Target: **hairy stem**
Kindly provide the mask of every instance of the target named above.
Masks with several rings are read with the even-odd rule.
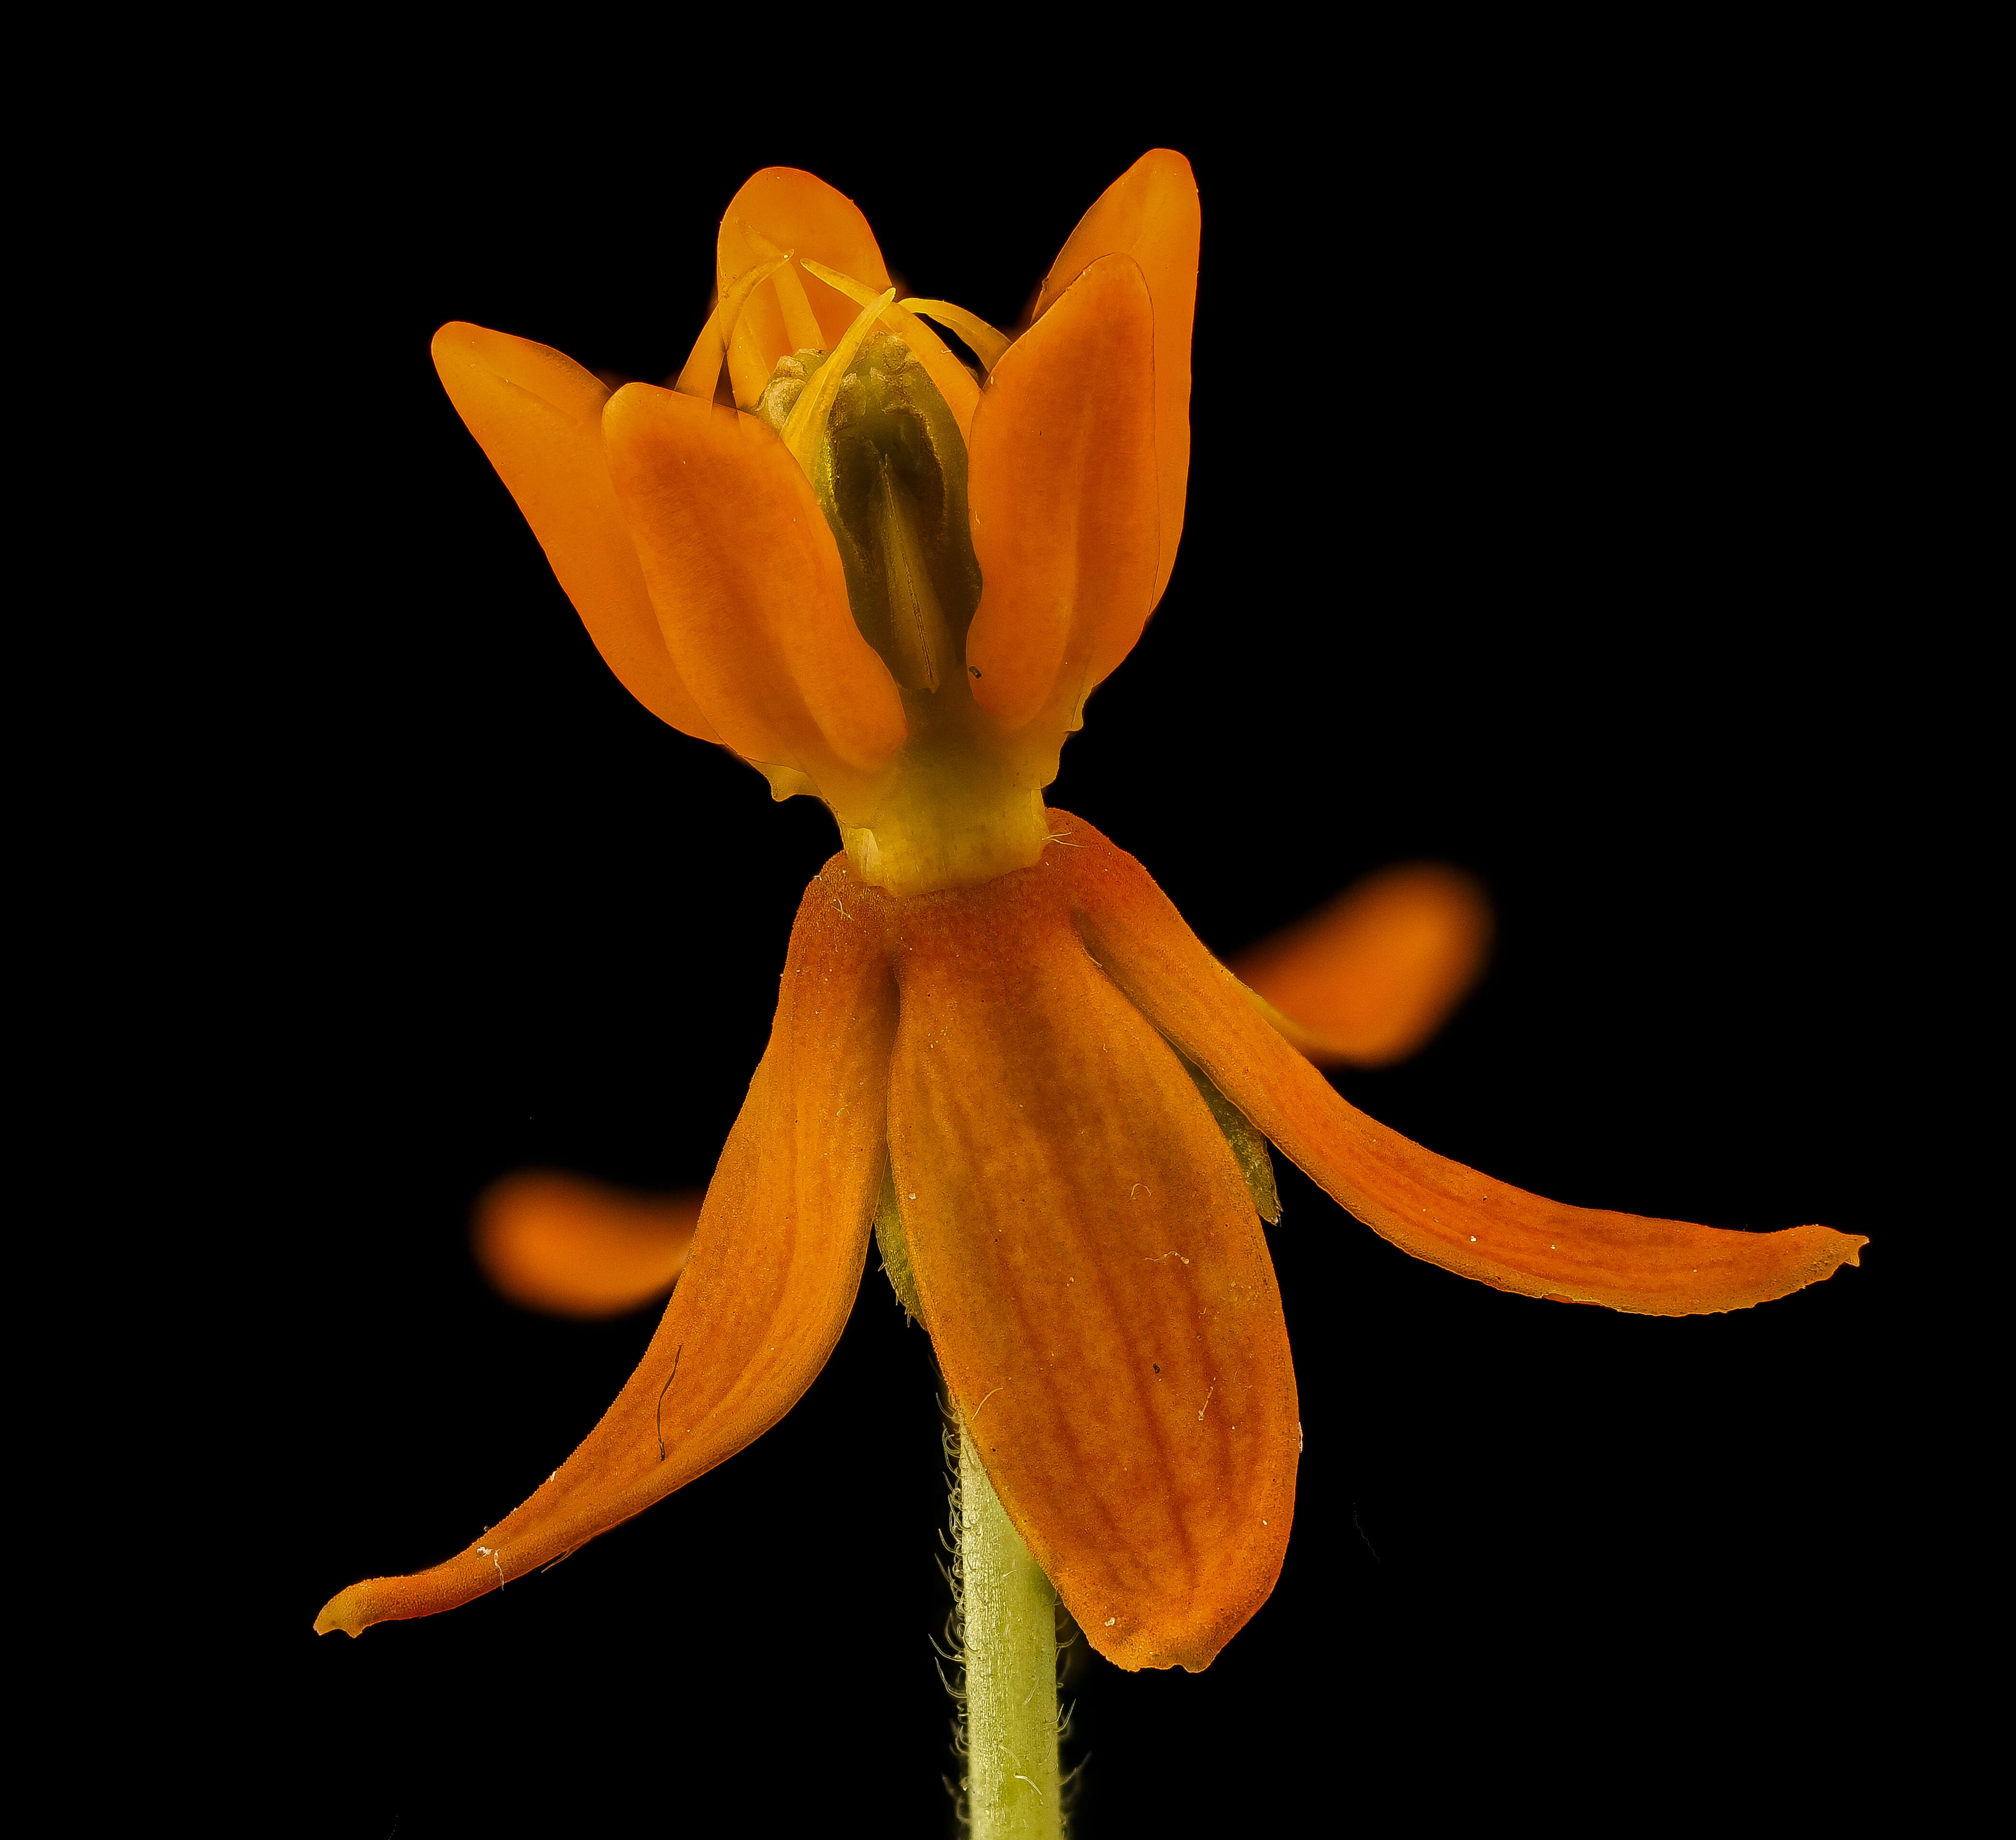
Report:
[[[1060,1840],[1056,1615],[1056,1594],[1004,1513],[970,1438],[960,1429],[959,1471],[968,1777],[967,1801],[972,1840]]]

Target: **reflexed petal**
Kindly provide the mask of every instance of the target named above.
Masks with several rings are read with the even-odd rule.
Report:
[[[879,293],[891,283],[874,235],[857,205],[824,182],[801,170],[779,167],[759,170],[738,191],[722,217],[717,243],[717,290],[722,295],[753,265],[786,250],[815,259]],[[779,359],[797,350],[773,282],[755,289],[729,344],[729,365],[737,401],[754,402]],[[824,335],[820,349],[830,350],[855,316],[855,308],[826,288],[815,284],[803,291]]]
[[[1489,902],[1475,879],[1445,864],[1398,865],[1366,877],[1319,910],[1237,956],[1229,965],[1238,978],[1297,1025],[1287,1038],[1319,1064],[1388,1065],[1405,1059],[1427,1042],[1472,986],[1482,969],[1493,925]]]
[[[589,1320],[617,1315],[666,1295],[685,1266],[704,1197],[698,1192],[661,1196],[636,1194],[557,1171],[522,1171],[501,1179],[484,1191],[473,1212],[472,1251],[493,1287],[513,1303],[549,1314]]]
[[[600,416],[610,392],[589,372],[550,347],[463,322],[449,322],[436,333],[431,349],[445,391],[519,506],[604,661],[627,690],[661,720],[697,738],[718,742],[722,738],[701,711],[666,649],[629,536],[615,502],[603,453]]]
[[[1079,849],[1053,852],[1068,880],[1089,947],[1129,996],[1272,1142],[1350,1212],[1406,1251],[1463,1275],[1530,1296],[1594,1303],[1634,1313],[1674,1316],[1733,1310],[1784,1296],[1858,1261],[1865,1238],[1813,1225],[1757,1234],[1566,1205],[1497,1181],[1415,1144],[1352,1107],[1266,1021],[1229,972],[1212,959],[1142,866],[1081,821],[1052,812],[1053,829],[1070,831]]]
[[[640,1366],[586,1440],[528,1500],[455,1557],[414,1576],[365,1580],[339,1593],[321,1612],[316,1629],[358,1634],[371,1624],[448,1610],[555,1561],[725,1460],[776,1423],[824,1366],[859,1289],[873,1211],[884,1168],[885,1093],[895,1007],[878,927],[847,917],[854,890],[827,880],[832,866],[808,888],[794,927],[771,1040],[710,1186],[688,1266]]]
[[[899,696],[887,668],[860,635],[849,608],[838,552],[810,485],[778,437],[755,418],[648,385],[632,384],[611,398],[603,418],[610,471],[668,646],[727,744],[751,761],[779,763],[808,772],[830,798],[841,800],[887,760],[907,733]]]
[[[890,1152],[916,1289],[948,1385],[1010,1517],[1096,1648],[1122,1667],[1204,1667],[1265,1600],[1279,1574],[1292,1514],[1299,1435],[1294,1381],[1278,1292],[1260,1223],[1233,1154],[1178,1057],[1084,950],[1071,924],[1066,880],[1049,862],[979,886],[891,904],[901,1008],[890,1093]]]
[[[1198,268],[1201,214],[1194,176],[1186,158],[1167,149],[1147,153],[1109,188],[1082,218],[1051,268],[1039,297],[1036,312],[1039,322],[1085,269],[1104,255],[1125,252],[1142,268],[1153,304],[1161,550],[1150,606],[1161,599],[1173,564],[1184,517],[1190,448],[1190,353]]]
[[[966,646],[974,697],[1004,730],[1014,731],[1059,705],[1072,726],[1083,697],[1117,666],[1138,638],[1152,604],[1157,539],[1152,321],[1142,273],[1129,257],[1107,256],[1083,274],[1056,307],[1006,351],[992,372],[973,422],[969,483],[972,537],[984,583]]]

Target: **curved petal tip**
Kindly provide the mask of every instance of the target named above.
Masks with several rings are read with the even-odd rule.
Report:
[[[326,1603],[316,1617],[313,1632],[319,1635],[340,1632],[356,1639],[373,1620],[364,1608],[361,1598],[367,1586],[362,1583],[347,1587]]]

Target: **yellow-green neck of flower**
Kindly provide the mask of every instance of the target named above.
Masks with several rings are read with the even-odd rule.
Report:
[[[873,301],[830,355],[806,349],[779,362],[756,412],[779,433],[811,479],[840,553],[851,609],[859,631],[888,668],[902,696],[910,733],[869,823],[841,826],[844,844],[863,880],[902,895],[983,881],[1035,862],[1047,837],[1042,791],[1049,776],[1040,754],[1007,747],[973,698],[964,660],[967,630],[979,601],[981,578],[970,538],[965,444],[949,408],[907,344],[873,324],[887,297]]]

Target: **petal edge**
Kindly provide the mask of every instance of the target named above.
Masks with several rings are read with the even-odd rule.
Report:
[[[1503,1290],[1536,1298],[1592,1303],[1632,1313],[1678,1316],[1726,1312],[1778,1299],[1855,1263],[1867,1239],[1813,1224],[1759,1234],[1568,1205],[1500,1182],[1424,1148],[1353,1107],[1262,1017],[1230,973],[1213,959],[1140,865],[1081,821],[1053,812],[1053,825],[1073,829],[1081,847],[1071,858],[1074,895],[1091,947],[1145,1014],[1202,1068],[1258,1128],[1352,1215],[1412,1255]]]

